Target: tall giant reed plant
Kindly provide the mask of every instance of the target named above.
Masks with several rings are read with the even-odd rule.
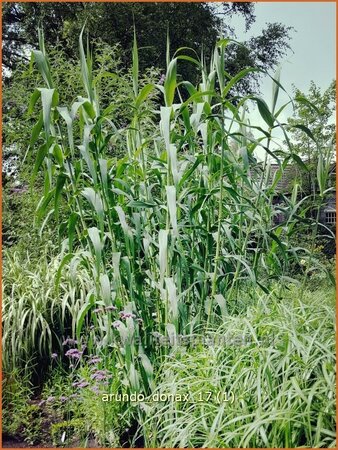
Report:
[[[286,206],[288,213],[284,222],[276,226],[273,219],[279,211],[274,201],[277,185],[288,162],[302,163],[293,153],[291,143],[287,150],[273,150],[275,129],[281,128],[287,139],[286,131],[278,119],[285,105],[276,110],[278,92],[281,86],[277,76],[274,80],[272,109],[263,99],[253,96],[239,97],[233,95],[234,88],[241,79],[257,69],[248,67],[232,78],[224,69],[225,49],[230,40],[217,42],[209,68],[203,60],[183,54],[184,49],[179,49],[171,59],[168,45],[168,61],[164,84],[139,85],[138,50],[135,36],[133,50],[133,117],[125,128],[117,128],[110,115],[112,107],[101,109],[92,74],[92,59],[89,49],[85,53],[81,33],[79,41],[82,79],[86,94],[67,107],[58,104],[58,88],[54,86],[41,33],[39,50],[32,53],[47,86],[37,89],[32,96],[31,109],[40,98],[42,107],[40,118],[32,132],[31,148],[38,146],[33,178],[41,168],[45,177],[45,189],[38,208],[38,215],[57,215],[61,200],[70,214],[60,227],[65,255],[59,270],[72,259],[74,268],[83,266],[92,276],[93,286],[77,316],[76,331],[78,338],[85,330],[88,334],[89,350],[97,344],[106,353],[113,347],[125,373],[126,382],[132,390],[152,389],[152,366],[156,355],[166,353],[165,346],[156,351],[151,336],[161,336],[174,345],[176,336],[212,327],[236,309],[236,303],[245,287],[253,284],[268,293],[272,282],[277,279],[282,286],[288,264],[298,258],[299,252],[306,256],[304,249],[289,248],[288,240],[295,223],[301,219],[300,206],[294,195]],[[179,81],[178,72],[181,64],[195,64],[200,71],[201,82],[197,87],[186,81]],[[250,124],[243,113],[250,102],[255,102],[266,125],[265,129]],[[125,156],[118,158],[111,155],[107,147],[125,147]],[[164,103],[154,107],[151,98],[155,91],[161,94]],[[271,159],[279,165],[278,171],[271,177],[269,168]],[[266,156],[262,162],[256,158],[257,149],[262,149]]]

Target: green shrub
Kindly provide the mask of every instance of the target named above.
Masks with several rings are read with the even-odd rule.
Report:
[[[80,363],[76,367],[66,370],[54,367],[49,379],[44,388],[42,395],[42,409],[47,413],[52,424],[50,431],[53,442],[64,445],[75,440],[88,440],[93,439],[102,446],[117,447],[121,446],[120,438],[125,430],[130,424],[132,420],[129,402],[106,402],[102,400],[104,395],[117,392],[121,393],[126,392],[126,387],[122,385],[118,370],[114,366],[114,360],[108,360],[103,357],[95,357],[102,362],[92,364],[93,357],[83,357]]]
[[[30,372],[17,369],[11,372],[3,372],[2,387],[2,418],[3,434],[12,438],[24,440],[29,446],[38,444],[43,441],[43,421],[42,412],[36,402],[34,404],[31,400],[33,393],[33,387],[30,381]]]
[[[70,419],[72,420],[56,423],[51,426],[51,434],[53,445],[59,447],[63,447],[70,444],[77,444],[85,439],[87,435],[86,429],[86,425],[83,420],[79,419]]]
[[[29,381],[23,372],[16,370],[11,372],[5,371],[3,372],[2,383],[2,404],[3,412],[2,417],[3,433],[12,436],[19,434],[22,429],[22,424],[25,417],[27,416],[28,402],[32,393],[31,387]]]

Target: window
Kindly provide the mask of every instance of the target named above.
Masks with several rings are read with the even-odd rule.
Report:
[[[326,214],[325,219],[326,217],[326,224],[335,225],[336,223],[336,211],[327,211]]]

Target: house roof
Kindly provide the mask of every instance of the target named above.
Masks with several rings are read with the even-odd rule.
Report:
[[[291,164],[286,166],[281,177],[276,186],[276,191],[282,193],[288,193],[292,191],[293,187],[293,183],[299,174],[299,168],[295,164]],[[275,175],[279,168],[278,164],[272,164],[270,168],[270,176],[269,183],[272,183],[275,177]]]
[[[291,193],[293,189],[294,183],[298,180],[300,175],[304,174],[304,171],[297,165],[293,163],[286,166],[282,175],[276,186],[276,191],[279,193]],[[273,182],[275,175],[279,168],[279,164],[271,164],[270,169],[269,185]],[[329,175],[333,178],[335,178],[336,172],[336,161],[330,165]]]

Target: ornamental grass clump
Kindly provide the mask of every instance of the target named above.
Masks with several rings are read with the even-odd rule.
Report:
[[[156,448],[293,448],[297,447],[336,448],[335,332],[335,289],[319,289],[312,293],[302,293],[300,288],[294,288],[281,299],[257,293],[257,303],[238,317],[226,317],[221,327],[210,334],[209,340],[217,345],[176,346],[161,367],[156,378],[156,389],[153,395],[166,400],[150,403],[139,433],[146,437],[145,447]],[[188,395],[188,401],[170,401],[169,393],[183,399]]]
[[[3,370],[6,374],[24,367],[29,371],[36,365],[46,365],[50,359],[54,360],[63,352],[66,344],[78,345],[74,339],[63,339],[62,336],[75,335],[76,331],[76,322],[79,312],[86,301],[86,296],[92,288],[92,280],[85,268],[78,268],[75,277],[71,264],[63,265],[63,272],[59,271],[62,260],[62,255],[51,256],[48,248],[46,253],[40,255],[39,264],[27,254],[24,259],[18,250],[12,253],[8,250],[4,252],[3,293],[3,337],[2,341],[3,349]],[[58,286],[54,285],[57,278]]]
[[[280,116],[286,105],[277,108],[278,91],[282,88],[277,75],[273,82],[273,99],[271,108],[260,97],[234,95],[236,84],[257,68],[246,68],[232,78],[224,69],[225,48],[231,40],[223,39],[217,43],[208,68],[204,58],[187,56],[181,48],[170,58],[169,44],[166,75],[159,84],[139,82],[138,51],[135,34],[133,50],[132,87],[133,91],[132,118],[126,126],[117,126],[111,113],[114,109],[114,92],[111,93],[111,105],[102,109],[92,70],[92,55],[83,48],[82,33],[79,40],[81,72],[84,90],[71,105],[61,105],[40,32],[40,49],[32,53],[46,85],[33,92],[30,109],[41,103],[40,117],[33,129],[29,148],[36,153],[33,181],[41,169],[44,175],[44,191],[37,209],[37,217],[46,216],[43,227],[53,213],[58,220],[63,256],[56,279],[58,283],[64,267],[70,264],[75,279],[84,270],[92,281],[75,319],[75,336],[78,340],[85,334],[88,354],[108,355],[113,350],[116,360],[122,366],[123,382],[133,392],[152,392],[154,368],[169,352],[168,346],[153,347],[149,336],[154,332],[173,341],[177,336],[213,328],[235,311],[243,290],[255,287],[268,295],[277,279],[281,295],[284,284],[293,282],[287,268],[301,258],[313,261],[310,252],[303,248],[290,246],[290,238],[298,227],[308,223],[302,201],[297,200],[297,186],[283,208],[284,220],[276,225],[274,218],[282,208],[275,203],[276,186],[289,162],[305,166],[293,150]],[[196,86],[179,78],[181,64],[194,64],[200,72],[200,83]],[[245,115],[246,109],[253,101],[265,123],[264,128],[250,124]],[[277,128],[283,131],[288,147],[283,150],[273,136]],[[278,164],[278,170],[271,174],[271,160]],[[258,159],[257,151],[264,152],[263,160]],[[60,203],[66,214],[59,214]],[[322,164],[320,170],[325,171],[328,165]]]

